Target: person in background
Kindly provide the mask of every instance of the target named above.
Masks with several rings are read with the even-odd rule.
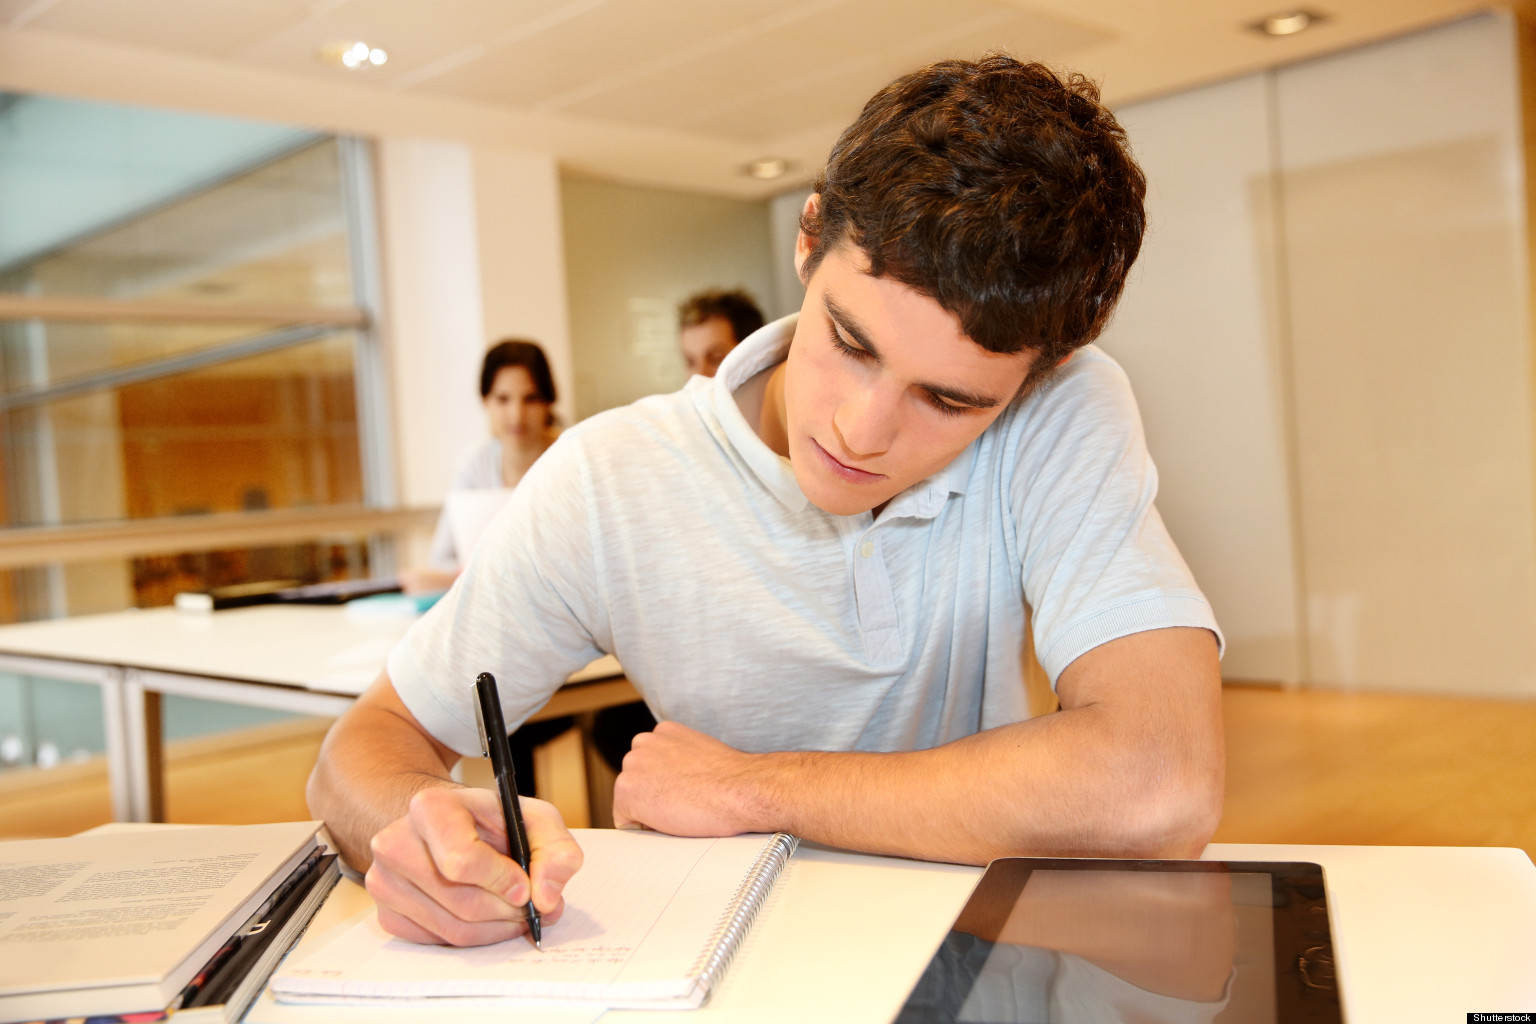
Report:
[[[680,345],[689,374],[712,378],[721,362],[737,344],[764,325],[765,317],[752,298],[743,290],[710,290],[691,296],[679,306]]]
[[[513,338],[497,342],[487,352],[482,363],[479,387],[491,437],[470,453],[455,474],[449,491],[513,488],[559,434],[553,409],[557,394],[549,364],[541,347],[533,341]],[[401,588],[410,594],[447,590],[459,575],[469,552],[456,550],[446,508],[439,518],[429,553],[428,567],[401,573]],[[519,790],[525,796],[536,795],[533,748],[572,728],[573,719],[566,717],[524,724],[509,738]]]
[[[547,358],[537,343],[522,339],[505,339],[492,346],[484,357],[480,377],[480,393],[491,435],[463,461],[450,484],[450,491],[512,488],[535,461],[551,445],[558,434],[553,408],[557,395]],[[401,575],[402,588],[409,594],[446,590],[458,575],[469,552],[456,551],[447,511],[440,516],[430,547],[427,567],[408,571]]]

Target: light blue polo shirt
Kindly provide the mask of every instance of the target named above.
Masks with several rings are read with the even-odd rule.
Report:
[[[949,466],[896,496],[879,515],[832,516],[807,502],[788,464],[755,435],[732,396],[749,378],[783,360],[794,331],[794,317],[768,325],[738,346],[713,379],[693,378],[682,390],[597,415],[569,429],[531,469],[483,537],[459,582],[411,631],[391,655],[387,671],[404,702],[433,736],[464,754],[479,752],[469,687],[479,671],[496,674],[509,724],[527,718],[571,672],[603,652],[615,654],[658,718],[677,720],[743,750],[905,750],[926,748],[1028,717],[1021,660],[1028,600],[1037,655],[1052,680],[1085,651],[1122,635],[1169,626],[1218,627],[1153,506],[1157,480],[1128,383],[1118,365],[1094,347],[1079,351],[1049,386],[1015,402]]]

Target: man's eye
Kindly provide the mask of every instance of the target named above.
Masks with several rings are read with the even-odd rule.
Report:
[[[853,344],[842,336],[840,332],[833,330],[831,337],[834,348],[844,354],[857,359],[866,359],[871,355],[868,351]]]
[[[932,392],[927,392],[929,404],[942,413],[951,416],[958,416],[967,411],[970,407],[955,404]]]

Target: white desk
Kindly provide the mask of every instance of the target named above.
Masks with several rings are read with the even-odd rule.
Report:
[[[1467,1012],[1536,1011],[1536,867],[1519,849],[1477,848],[1212,845],[1207,859],[1318,862],[1326,872],[1338,975],[1346,1019],[1351,1024],[1404,1024],[1463,1021]],[[714,999],[701,1011],[615,1011],[603,1017],[604,1024],[780,1024],[795,1021],[884,1024],[891,1020],[974,885],[979,869],[862,856],[803,845]],[[439,1013],[396,1009],[284,1006],[264,994],[247,1019],[255,1024],[384,1024],[447,1019]],[[334,925],[370,908],[368,895],[359,885],[342,882],[298,948],[314,943]],[[454,1010],[453,1024],[506,1024],[506,1009]],[[538,1014],[518,1014],[518,1022],[538,1022]]]
[[[159,696],[169,694],[320,716],[339,716],[379,674],[389,651],[413,621],[405,617],[361,618],[341,606],[281,605],[194,614],[163,608],[0,626],[0,671],[95,684],[101,688],[113,813],[118,821],[155,821],[163,818]],[[600,659],[576,674],[534,719],[575,714],[639,698],[612,657]]]

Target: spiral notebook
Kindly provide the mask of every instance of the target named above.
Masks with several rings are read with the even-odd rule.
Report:
[[[422,1003],[445,1008],[447,1000],[572,1001],[618,1008],[681,1008],[701,1006],[719,983],[798,842],[786,833],[693,840],[634,830],[573,830],[585,854],[585,864],[565,889],[566,910],[559,920],[544,927],[542,953],[522,937],[498,944],[465,949],[418,945],[387,936],[372,913],[298,962],[285,965],[271,980],[272,993],[281,1002],[379,1003]]]

